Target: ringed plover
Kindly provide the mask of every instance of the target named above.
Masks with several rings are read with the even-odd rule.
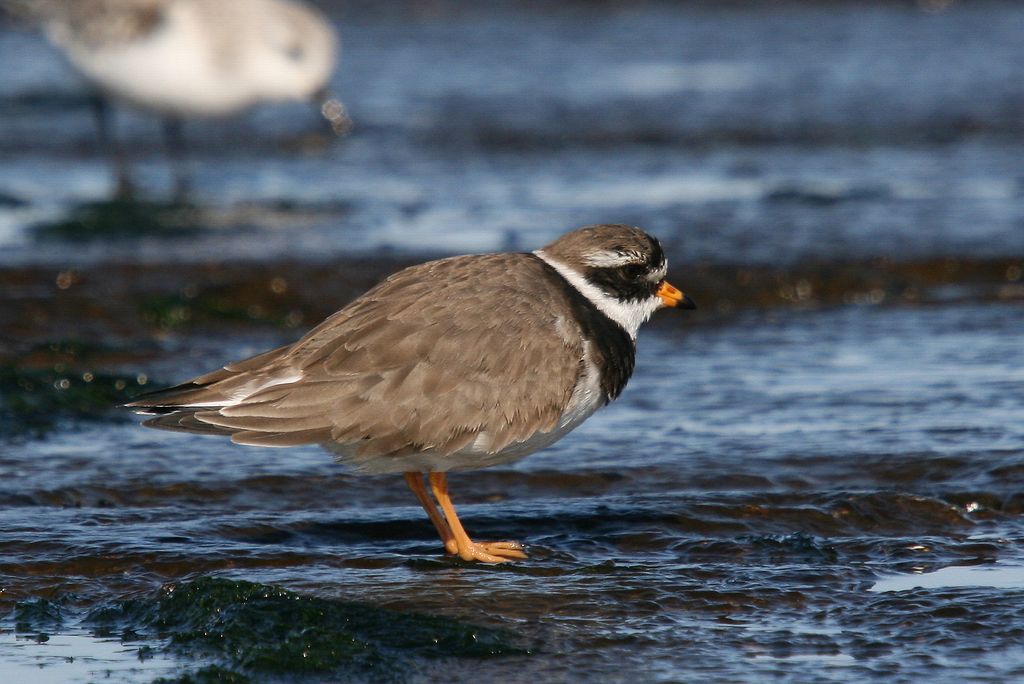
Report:
[[[152,416],[146,426],[193,433],[229,436],[235,443],[269,447],[320,444],[361,473],[404,473],[406,481],[438,531],[447,551],[463,559],[495,563],[527,557],[518,542],[472,542],[459,521],[447,488],[447,472],[509,463],[554,443],[620,394],[634,370],[636,331],[658,308],[694,309],[693,301],[665,280],[667,262],[659,241],[636,227],[598,224],[570,232],[534,253],[507,253],[451,257],[400,270],[337,312],[292,344],[234,363],[180,385],[141,397],[127,406]]]

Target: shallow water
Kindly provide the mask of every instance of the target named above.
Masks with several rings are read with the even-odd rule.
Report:
[[[96,681],[119,682],[149,681],[157,677],[174,675],[180,668],[174,660],[157,652],[143,650],[141,656],[139,645],[125,644],[118,638],[98,638],[86,634],[30,635],[7,632],[0,636],[0,675],[9,681],[31,682],[35,684],[65,684]]]
[[[326,146],[310,137],[317,123],[303,106],[265,109],[239,120],[189,124],[198,192],[181,229],[138,234],[44,230],[110,190],[80,87],[37,35],[0,28],[0,194],[0,585],[0,673],[13,681],[148,681],[164,676],[238,682],[239,673],[287,681],[452,679],[643,681],[1012,681],[1024,675],[1024,352],[1021,337],[1024,198],[1020,5],[958,2],[935,14],[899,4],[571,5],[559,7],[416,5],[413,12],[327,3],[343,27],[344,65],[335,80],[358,126],[350,137]],[[430,254],[537,246],[567,228],[594,221],[636,222],[660,235],[673,262],[671,276],[703,306],[694,316],[663,314],[640,337],[638,371],[622,397],[559,444],[512,466],[452,475],[451,490],[471,535],[524,540],[531,559],[501,568],[467,564],[443,556],[433,529],[399,477],[352,477],[316,448],[259,451],[215,440],[150,431],[108,406],[151,384],[179,380],[289,340],[392,269]],[[122,121],[143,185],[157,196],[168,184],[152,120],[127,112]],[[216,648],[210,641],[249,628],[263,655]],[[355,646],[351,654],[314,642],[319,633]],[[198,609],[182,616],[167,603],[184,594]],[[309,656],[319,671],[290,665]]]
[[[630,668],[654,678],[687,679],[704,673],[751,681],[768,676],[843,678],[877,675],[913,679],[926,672],[999,679],[1023,671],[1020,573],[1024,567],[1021,480],[1024,353],[1015,339],[1021,308],[1011,304],[911,309],[874,307],[751,315],[714,327],[662,326],[642,338],[637,374],[622,399],[556,446],[510,467],[452,476],[452,489],[469,530],[482,538],[516,538],[528,543],[531,560],[508,567],[471,566],[442,557],[432,529],[399,478],[347,476],[318,449],[252,450],[209,439],[145,431],[130,421],[70,426],[41,440],[10,444],[4,452],[0,516],[4,553],[0,571],[6,601],[72,594],[81,605],[150,591],[159,584],[208,573],[281,585],[299,591],[505,628],[532,645],[530,656],[495,657],[486,667],[502,677],[581,675],[610,679]],[[945,567],[985,564],[1001,571],[965,582],[918,582]],[[211,352],[181,364],[184,376],[218,362]],[[452,663],[456,679],[470,679],[479,665]]]
[[[933,589],[956,587],[982,587],[1020,590],[1024,588],[1024,565],[1010,565],[998,563],[973,566],[952,566],[928,573],[916,573],[912,575],[895,575],[881,578],[870,590],[877,592],[896,592],[922,588]]]
[[[1024,59],[1019,3],[960,3],[932,14],[901,3],[755,4],[750,7],[574,4],[554,11],[498,3],[472,8],[413,4],[403,12],[326,4],[341,26],[345,49],[334,87],[347,101],[357,127],[351,136],[330,146],[308,140],[319,124],[304,105],[265,108],[243,119],[189,124],[198,199],[225,212],[212,222],[221,227],[181,241],[151,240],[40,248],[27,226],[57,219],[73,203],[104,198],[110,189],[104,161],[94,154],[93,127],[81,87],[42,38],[23,31],[0,31],[0,151],[0,196],[0,261],[102,257],[199,259],[293,254],[299,257],[360,250],[473,251],[538,245],[573,226],[613,220],[644,225],[672,246],[677,259],[777,263],[813,258],[1024,253],[1021,102],[1024,86],[1015,69]],[[154,193],[164,192],[169,182],[153,118],[122,111],[121,131],[137,158],[140,182]],[[292,211],[259,211],[283,202]]]

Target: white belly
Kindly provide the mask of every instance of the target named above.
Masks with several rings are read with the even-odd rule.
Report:
[[[225,65],[209,39],[208,29],[186,3],[175,3],[168,9],[165,21],[151,34],[138,40],[110,45],[85,44],[75,41],[70,32],[57,27],[51,27],[51,40],[63,47],[70,61],[84,76],[102,90],[137,106],[162,113],[189,116],[218,116],[232,113],[256,103],[257,94],[253,84],[240,72]]]

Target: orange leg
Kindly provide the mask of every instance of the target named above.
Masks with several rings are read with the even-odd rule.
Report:
[[[475,560],[488,563],[498,563],[528,558],[519,542],[472,542],[459,521],[455,509],[448,492],[446,474],[442,472],[430,472],[428,477],[435,497],[440,506],[455,541],[459,557],[465,560]]]
[[[421,473],[417,472],[404,472],[406,482],[436,528],[448,553],[453,555],[458,553],[457,543],[451,529],[436,507],[427,490]]]

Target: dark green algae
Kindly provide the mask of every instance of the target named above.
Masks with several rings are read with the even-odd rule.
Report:
[[[69,420],[113,419],[126,416],[125,412],[117,413],[116,408],[148,389],[145,378],[121,374],[84,371],[71,371],[57,367],[39,369],[22,367],[12,364],[0,364],[0,433],[8,436],[41,437]]]
[[[199,232],[198,220],[199,210],[188,203],[164,202],[123,198],[115,198],[110,200],[85,203],[73,208],[68,215],[56,220],[33,225],[30,230],[35,239],[42,242],[56,240],[82,242],[112,238],[125,238],[155,236],[165,238],[186,238]]]
[[[38,640],[45,640],[49,637],[45,632],[58,630],[65,624],[65,604],[70,597],[55,600],[42,598],[17,603],[14,610],[15,630],[22,633],[31,632],[36,632]]]
[[[90,610],[81,622],[98,638],[119,638],[125,642],[160,642],[159,648],[182,660],[185,669],[190,661],[197,665],[168,682],[244,682],[272,676],[333,676],[347,680],[400,681],[415,672],[421,659],[474,658],[529,655],[530,649],[518,636],[506,630],[478,626],[441,616],[379,608],[368,604],[296,593],[276,586],[205,576],[188,582],[165,586],[154,596],[117,601]],[[71,621],[75,597],[24,601],[15,606],[16,631],[46,637],[46,632],[61,630]],[[154,646],[143,646],[139,651],[151,653]]]
[[[100,366],[124,353],[116,348],[79,339],[67,339],[33,344],[12,357],[0,357],[0,434],[7,436],[40,437],[70,420],[100,420],[124,418],[127,414],[117,408],[149,389],[147,376],[100,370]]]
[[[212,226],[236,233],[243,233],[268,222],[274,225],[289,224],[304,225],[311,216],[329,216],[335,219],[351,210],[349,203],[335,201],[311,205],[288,198],[216,208],[195,203],[189,198],[167,200],[146,195],[131,195],[81,203],[70,206],[64,215],[52,220],[33,223],[28,230],[35,242],[43,244],[63,241],[74,244],[154,238],[164,240],[186,240],[208,232]],[[24,200],[0,193],[0,206],[29,206]]]
[[[180,292],[168,294],[156,294],[145,297],[138,305],[138,314],[141,321],[151,328],[167,331],[205,322],[216,322],[269,325],[279,327],[294,327],[303,320],[301,312],[294,310],[284,310],[264,302],[247,304],[244,298],[226,288],[209,288],[195,292],[187,288]]]

